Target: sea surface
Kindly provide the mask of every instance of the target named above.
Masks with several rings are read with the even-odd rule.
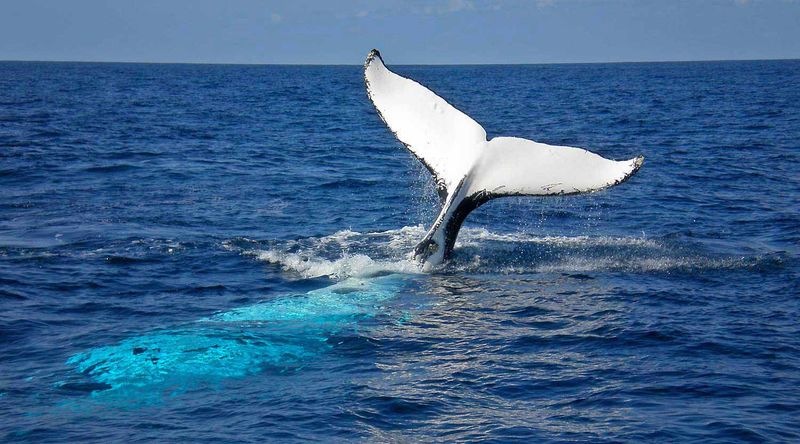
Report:
[[[428,86],[483,125],[490,136],[519,136],[553,144],[584,147],[610,158],[647,157],[639,174],[618,187],[586,196],[498,199],[470,215],[449,263],[425,274],[407,257],[436,214],[438,204],[430,176],[382,124],[366,95],[360,66],[266,66],[1,62],[0,67],[0,442],[240,442],[313,441],[412,442],[446,441],[539,442],[800,442],[800,61],[493,66],[395,66],[391,68]]]

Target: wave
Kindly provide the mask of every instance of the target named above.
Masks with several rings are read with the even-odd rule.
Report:
[[[122,172],[132,170],[140,168],[135,165],[124,163],[119,164],[97,165],[86,167],[83,171],[90,173],[107,173]]]

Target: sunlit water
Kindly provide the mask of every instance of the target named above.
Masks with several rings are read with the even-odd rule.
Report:
[[[424,274],[407,256],[437,212],[431,179],[382,124],[365,96],[360,67],[292,67],[33,63],[0,64],[0,441],[184,441],[363,440],[370,441],[517,440],[529,442],[792,442],[800,440],[800,88],[800,61],[520,66],[392,67],[423,82],[482,123],[490,136],[507,135],[588,148],[609,158],[647,157],[642,171],[622,186],[590,196],[495,200],[470,215],[450,263]]]

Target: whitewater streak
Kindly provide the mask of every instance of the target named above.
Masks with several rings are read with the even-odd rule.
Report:
[[[386,67],[379,52],[373,48],[365,61],[365,83],[368,94],[381,118],[395,135],[426,167],[434,176],[442,205],[440,213],[423,239],[414,249],[414,257],[426,270],[449,258],[462,224],[470,212],[492,199],[505,196],[536,196],[565,195],[595,192],[621,183],[631,177],[643,164],[643,156],[623,161],[613,161],[583,149],[563,146],[553,146],[515,137],[496,137],[489,140],[483,127],[471,118],[419,83],[395,74]]]
[[[595,272],[668,273],[683,270],[743,269],[771,265],[777,258],[755,256],[749,257],[699,254],[688,250],[683,243],[661,238],[649,238],[642,236],[557,236],[549,235],[539,236],[526,232],[499,233],[478,227],[467,227],[462,229],[456,246],[461,252],[457,258],[437,267],[439,271],[487,274],[577,273]],[[281,267],[288,275],[303,279],[322,277],[329,277],[340,280],[351,278],[367,279],[389,273],[396,273],[407,276],[421,273],[419,265],[406,254],[426,231],[422,224],[384,231],[366,232],[343,230],[326,236],[302,238],[294,240],[262,242],[241,239],[228,241],[225,248]]]

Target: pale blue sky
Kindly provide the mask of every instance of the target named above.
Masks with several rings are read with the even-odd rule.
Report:
[[[511,0],[293,0],[285,1],[247,0],[0,0],[0,60],[61,60],[174,62],[360,64],[371,47],[380,48],[389,63],[523,63],[800,58],[800,0]]]

